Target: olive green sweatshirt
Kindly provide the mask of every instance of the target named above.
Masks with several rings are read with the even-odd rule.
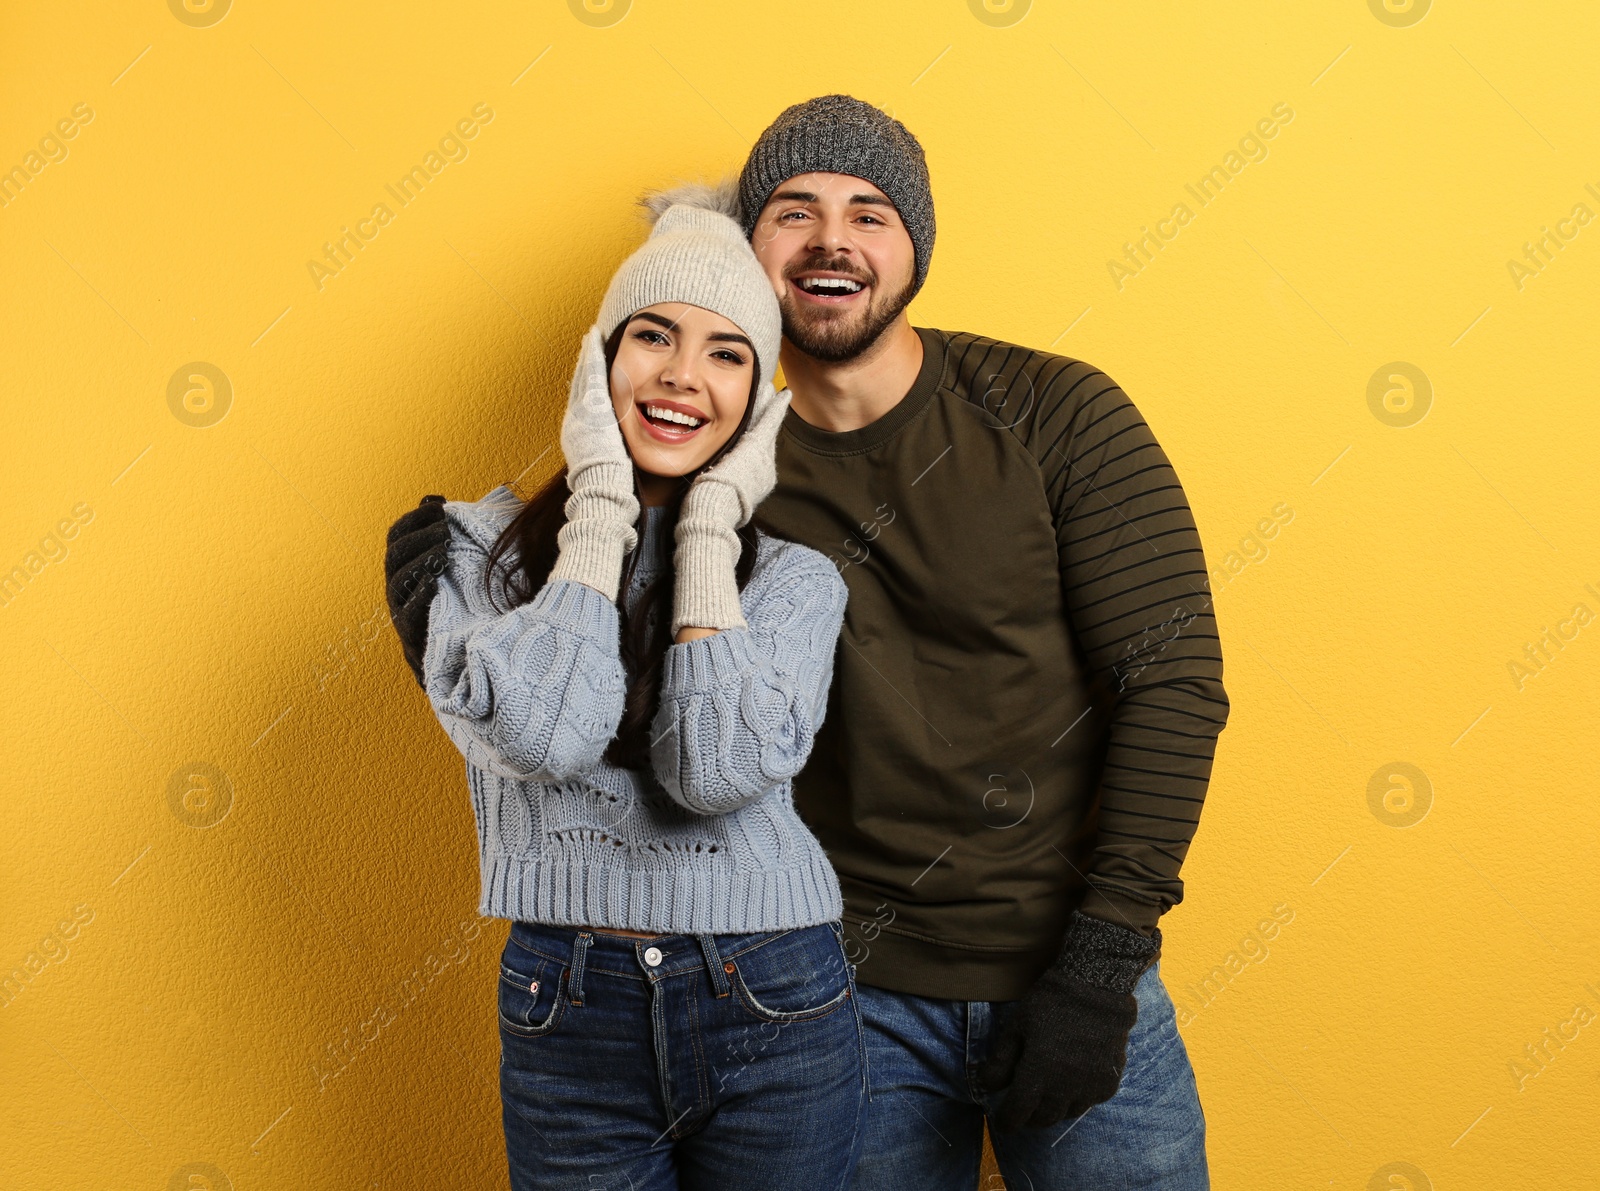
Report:
[[[776,530],[831,557],[850,591],[826,717],[794,790],[796,807],[823,845],[841,880],[848,951],[864,984],[926,996],[973,1000],[1018,999],[1056,956],[1073,908],[1150,935],[1164,911],[1183,898],[1179,871],[1194,835],[1228,705],[1201,541],[1177,475],[1138,410],[1111,378],[1084,362],[971,334],[918,328],[924,364],[906,396],[878,421],[852,432],[826,433],[789,411],[777,449],[779,483],[759,512]]]

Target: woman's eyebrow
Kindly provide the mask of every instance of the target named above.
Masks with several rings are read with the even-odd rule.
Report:
[[[651,311],[639,311],[634,314],[630,320],[647,320],[673,332],[680,328],[677,323],[666,317]],[[741,344],[754,351],[753,343],[744,335],[731,332],[713,332],[707,335],[708,340],[718,342],[733,342]]]

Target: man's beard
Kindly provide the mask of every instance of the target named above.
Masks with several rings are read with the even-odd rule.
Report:
[[[914,278],[908,281],[895,295],[885,295],[875,274],[859,276],[846,264],[811,259],[793,271],[799,273],[815,270],[845,273],[871,287],[871,298],[863,310],[851,313],[801,304],[786,285],[780,304],[784,337],[807,355],[824,362],[839,363],[856,358],[869,349],[906,308],[911,298]]]

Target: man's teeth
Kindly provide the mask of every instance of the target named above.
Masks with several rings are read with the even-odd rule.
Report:
[[[852,294],[858,292],[863,288],[861,283],[845,278],[808,277],[800,280],[800,287],[808,293],[821,294]]]
[[[704,423],[704,419],[698,419],[668,408],[648,404],[645,408],[646,413],[653,418],[678,423],[695,429]]]

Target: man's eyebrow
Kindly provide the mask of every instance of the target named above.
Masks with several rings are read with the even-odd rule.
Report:
[[[635,313],[629,321],[638,320],[645,320],[675,332],[680,328],[677,323],[666,317],[655,312],[642,310]],[[720,342],[733,342],[741,344],[754,351],[753,343],[743,334],[732,332],[712,332],[706,336],[709,341]]]
[[[802,202],[817,202],[819,196],[813,192],[801,190],[781,190],[774,193],[769,200],[790,200]],[[873,205],[893,208],[894,204],[887,198],[878,194],[860,193],[849,196],[850,205]]]

